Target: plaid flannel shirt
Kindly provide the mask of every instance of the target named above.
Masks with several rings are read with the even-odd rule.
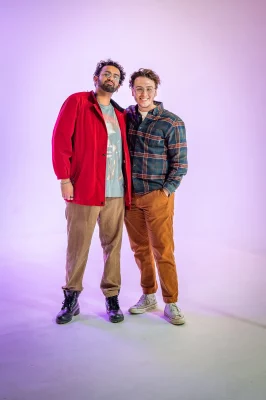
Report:
[[[156,106],[153,110],[149,111],[143,122],[137,106],[129,106],[127,109],[127,126],[128,144],[131,156],[132,172],[133,192],[140,195],[164,188],[169,192],[172,193],[177,189],[183,177],[187,172],[187,152],[186,133],[184,123],[179,117],[163,108],[163,104],[158,102],[154,102]]]

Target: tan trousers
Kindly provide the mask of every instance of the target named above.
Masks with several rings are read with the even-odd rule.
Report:
[[[129,237],[131,247],[134,253],[135,259],[141,273],[141,284],[144,294],[151,294],[156,292],[158,287],[156,279],[155,263],[155,259],[158,271],[164,302],[169,303],[176,302],[178,298],[178,283],[174,253],[173,226],[174,204],[174,193],[168,197],[159,189],[142,196],[136,195],[133,196],[131,210],[125,212],[125,222]]]
[[[120,255],[124,217],[124,198],[106,198],[106,203],[104,207],[96,206],[85,206],[72,203],[67,203],[66,210],[67,227],[68,241],[66,263],[66,283],[63,289],[79,291],[83,289],[82,283],[92,238],[96,223],[98,220],[100,241],[103,249],[104,270],[100,286],[105,297],[113,296],[118,294],[121,285],[120,264]]]

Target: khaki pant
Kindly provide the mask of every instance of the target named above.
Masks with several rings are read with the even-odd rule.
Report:
[[[156,292],[158,287],[156,279],[155,261],[157,266],[164,302],[169,303],[176,302],[178,298],[178,284],[174,252],[173,227],[174,203],[174,193],[168,197],[159,189],[142,196],[136,195],[133,196],[131,210],[126,211],[125,222],[129,237],[131,247],[134,253],[135,259],[141,273],[141,284],[144,294],[151,294]]]
[[[66,210],[67,227],[68,241],[66,263],[66,284],[63,289],[79,291],[83,290],[82,281],[87,261],[92,237],[96,223],[98,220],[100,241],[103,249],[104,269],[100,287],[101,287],[103,294],[107,297],[118,295],[121,284],[120,265],[120,255],[124,217],[124,198],[106,198],[106,203],[104,207],[96,206],[85,206],[72,203],[67,203]]]

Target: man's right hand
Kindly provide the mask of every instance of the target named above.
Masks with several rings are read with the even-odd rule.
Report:
[[[72,184],[70,180],[61,180],[61,191],[62,197],[66,200],[68,200],[73,201],[74,197],[74,189]]]

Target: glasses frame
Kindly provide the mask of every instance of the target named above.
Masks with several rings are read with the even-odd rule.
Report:
[[[114,81],[119,82],[120,82],[120,78],[121,79],[119,75],[115,74],[110,73],[112,72],[104,71],[106,72],[101,72],[101,74],[99,74],[103,76],[107,79],[111,79],[109,78],[113,77]]]
[[[140,88],[139,86],[135,88],[134,86],[133,90],[138,94],[144,94],[142,93],[147,92],[149,94],[151,94],[156,91],[156,88],[154,87],[149,87],[145,88],[141,87]]]

